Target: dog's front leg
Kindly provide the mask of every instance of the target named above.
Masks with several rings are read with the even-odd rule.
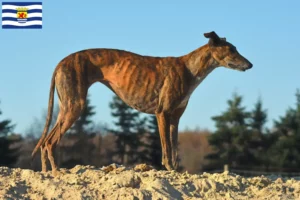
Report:
[[[178,127],[180,118],[184,112],[187,105],[186,106],[179,108],[178,108],[172,113],[170,123],[170,138],[172,153],[172,164],[175,170],[177,169],[178,165]]]
[[[170,170],[174,169],[172,163],[172,152],[170,138],[170,115],[166,113],[160,113],[156,114],[156,116],[157,118],[159,131],[162,149],[162,164],[167,168],[165,169]]]

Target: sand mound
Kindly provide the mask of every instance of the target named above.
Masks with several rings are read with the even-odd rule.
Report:
[[[0,199],[70,199],[74,200],[81,199],[103,199],[112,200],[117,199],[124,200],[129,199],[133,200],[144,199],[211,199],[300,199],[300,181],[296,178],[292,179],[288,179],[273,177],[263,177],[245,178],[241,176],[229,173],[212,174],[206,173],[199,175],[193,175],[186,173],[178,173],[174,171],[158,171],[146,165],[138,165],[133,168],[127,168],[113,164],[109,166],[101,168],[97,168],[90,166],[77,166],[69,170],[61,169],[62,174],[58,177],[52,177],[51,172],[44,173],[21,169],[12,169],[5,167],[0,167]]]

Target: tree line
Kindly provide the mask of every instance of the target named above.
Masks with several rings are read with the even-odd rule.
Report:
[[[274,121],[272,129],[265,128],[267,120],[267,110],[263,108],[263,104],[261,99],[259,99],[252,110],[247,110],[242,104],[243,97],[235,93],[232,98],[227,101],[228,108],[219,115],[212,117],[215,123],[216,129],[214,133],[209,135],[208,140],[214,151],[205,157],[211,162],[203,168],[206,170],[220,169],[226,164],[237,169],[250,169],[264,171],[296,172],[300,171],[300,99],[300,90],[296,91],[296,105],[287,109],[284,115],[279,117],[279,119]]]
[[[186,166],[180,168],[184,170],[190,165],[197,165],[192,172],[194,173],[222,169],[224,164],[228,164],[232,168],[264,171],[293,172],[300,171],[300,119],[300,93],[297,89],[296,96],[296,104],[285,111],[284,115],[275,120],[271,129],[265,127],[268,120],[267,110],[264,108],[262,99],[258,99],[251,110],[243,106],[243,97],[235,92],[227,102],[227,109],[218,115],[212,117],[216,130],[212,132],[207,131],[203,134],[187,134],[181,133],[179,137],[179,152],[186,152],[187,148],[194,149],[195,153],[181,153],[180,161]],[[86,105],[80,117],[63,137],[56,150],[56,158],[60,167],[71,168],[78,164],[100,166],[116,163],[130,166],[139,163],[146,163],[162,170],[161,161],[161,147],[157,123],[155,115],[144,115],[128,106],[118,97],[114,96],[109,105],[113,119],[113,126],[105,127],[96,125],[92,119],[96,112],[88,96]],[[30,155],[41,133],[45,122],[44,117],[36,120],[27,132],[21,135],[13,134],[15,125],[11,120],[2,118],[2,113],[0,109],[0,166],[19,167],[40,170],[40,161],[37,157],[32,163]],[[203,150],[205,155],[200,161],[195,162],[198,150]],[[58,111],[58,107],[54,111],[54,122]],[[202,148],[207,140],[207,145]]]

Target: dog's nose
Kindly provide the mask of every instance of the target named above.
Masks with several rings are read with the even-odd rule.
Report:
[[[250,63],[249,62],[248,69],[250,69],[254,66],[252,65],[254,64]]]

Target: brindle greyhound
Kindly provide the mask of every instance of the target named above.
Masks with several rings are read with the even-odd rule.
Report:
[[[156,115],[158,123],[162,150],[162,164],[169,170],[176,169],[177,165],[177,155],[178,123],[187,106],[190,97],[193,91],[215,67],[223,66],[232,69],[243,71],[251,68],[252,64],[245,58],[239,54],[235,46],[227,42],[225,38],[221,38],[214,32],[204,34],[205,37],[210,39],[208,43],[186,55],[179,57],[157,57],[143,56],[126,51],[111,49],[90,49],[77,52],[66,57],[59,63],[54,72],[51,83],[48,111],[45,128],[39,141],[32,153],[32,158],[40,147],[41,153],[42,171],[46,171],[46,151],[52,168],[53,175],[57,175],[58,171],[53,155],[54,146],[58,143],[63,135],[80,115],[85,105],[88,88],[95,82],[101,82],[109,88],[125,102],[130,106],[142,112]],[[53,107],[55,86],[56,86],[59,102],[60,109],[56,123],[53,129],[47,134],[51,122]]]

